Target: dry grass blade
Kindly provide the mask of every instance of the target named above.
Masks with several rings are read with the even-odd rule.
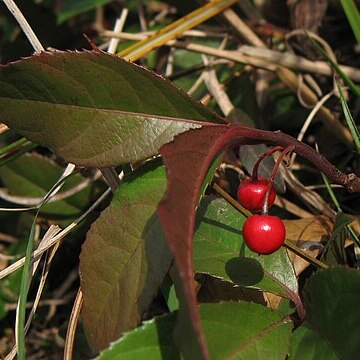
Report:
[[[73,349],[75,338],[76,330],[83,302],[83,297],[81,289],[79,287],[74,303],[70,317],[67,330],[66,338],[65,340],[64,355],[63,359],[66,360],[72,360]]]
[[[32,209],[37,208],[42,201],[44,197],[37,197],[33,198],[11,195],[9,194],[7,189],[0,188],[0,197],[8,202],[10,202],[15,204],[29,206],[30,208],[21,209],[23,210]],[[98,179],[101,173],[100,174],[100,170],[93,178],[87,178],[82,181],[78,184],[71,188],[67,190],[54,195],[50,197],[48,203],[57,201],[64,200],[78,193],[83,190],[87,187],[94,181]]]
[[[16,329],[16,342],[17,354],[19,359],[25,359],[25,338],[28,326],[30,326],[32,316],[29,317],[30,321],[26,325],[25,321],[26,315],[26,303],[29,289],[34,272],[34,271],[38,264],[38,260],[34,261],[32,257],[35,240],[35,236],[37,232],[36,220],[39,214],[41,206],[45,204],[50,197],[58,192],[64,184],[64,180],[74,171],[75,166],[69,163],[63,173],[55,184],[44,197],[43,201],[37,210],[30,232],[26,249],[26,254],[24,262],[24,267],[21,279],[20,290],[16,315],[15,327]],[[59,229],[56,228],[56,232],[52,227],[51,232],[57,233]]]
[[[20,26],[26,36],[31,44],[35,51],[38,52],[44,51],[44,49],[34,32],[25,18],[13,0],[3,0],[3,1]]]
[[[31,310],[26,322],[25,329],[25,333],[27,333],[39,304],[46,282],[50,267],[52,261],[57,250],[59,246],[59,243],[55,244],[46,260],[44,266],[44,270],[42,274],[35,298],[33,302]],[[46,242],[52,237],[56,235],[60,230],[60,228],[56,226],[51,226],[46,233],[39,246],[40,249],[46,246]],[[6,360],[11,360],[15,358],[17,350],[16,344],[8,355],[7,354]],[[34,275],[40,262],[40,257],[34,264],[33,271],[32,275]]]
[[[122,11],[121,16],[117,19],[115,24],[113,33],[116,34],[120,33],[122,30],[125,24],[127,16],[128,16],[128,9],[124,8]],[[117,37],[111,37],[109,45],[107,52],[112,53],[110,54],[115,54],[116,50],[117,47],[119,42],[119,38]]]
[[[83,220],[88,216],[90,212],[91,212],[104,201],[107,196],[111,193],[111,189],[107,189],[94,203],[90,208],[86,211],[75,221],[53,237],[50,238],[44,248],[39,249],[35,250],[32,254],[33,259],[36,260],[47,250],[62,239],[67,235]],[[0,272],[0,280],[23,266],[25,262],[25,257],[24,257],[9,266],[1,271]]]
[[[225,91],[222,88],[217,78],[215,69],[213,67],[209,67],[211,68],[204,72],[204,81],[210,93],[215,99],[220,108],[226,117],[234,108],[234,107]],[[204,65],[208,66],[211,64],[207,57],[203,56]]]
[[[326,62],[322,61],[315,61],[309,60],[301,56],[294,55],[287,52],[281,52],[274,50],[267,49],[254,47],[253,46],[243,45],[238,50],[241,54],[264,60],[275,65],[280,65],[292,69],[328,76],[333,76],[333,71]],[[343,72],[350,78],[355,81],[360,81],[360,72],[358,69],[344,65],[339,65]]]
[[[318,99],[315,93],[306,85],[300,82],[297,75],[290,70],[279,65],[276,69],[276,73],[283,83],[296,93],[299,92],[306,103],[314,106],[318,103]],[[353,149],[353,143],[351,134],[349,130],[341,124],[339,120],[323,105],[319,110],[319,116],[325,125],[334,136],[342,141],[348,148]],[[266,46],[258,36],[252,31],[250,27],[241,20],[232,10],[228,9],[224,14],[230,25],[233,27],[234,31],[242,37],[246,37],[246,40],[252,45],[258,47],[266,48]],[[231,16],[227,15],[231,12]]]
[[[145,56],[152,50],[165,44],[170,40],[177,38],[185,31],[190,29],[202,23],[218,14],[234,4],[238,0],[215,0],[210,2],[182,18],[161,29],[161,30],[148,38],[141,41],[128,48],[120,53],[119,56],[131,61],[135,61]]]
[[[0,124],[0,134],[2,134],[7,131],[10,129],[5,125],[6,124],[0,123]]]

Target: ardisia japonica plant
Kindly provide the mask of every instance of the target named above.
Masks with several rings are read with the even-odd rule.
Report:
[[[120,359],[312,359],[357,358],[360,346],[350,335],[358,332],[360,275],[357,270],[338,265],[346,265],[346,247],[360,245],[350,216],[343,214],[339,205],[337,215],[330,207],[329,218],[311,216],[310,221],[324,222],[330,230],[327,243],[316,253],[305,251],[289,238],[295,223],[277,208],[275,178],[283,161],[289,164],[289,155],[296,153],[334,184],[342,186],[350,192],[360,192],[360,178],[354,173],[343,173],[312,147],[283,132],[263,130],[228,121],[189,96],[170,81],[128,60],[138,60],[145,52],[143,42],[121,52],[123,58],[103,52],[92,43],[94,51],[42,51],[29,57],[0,66],[0,122],[9,127],[16,141],[5,147],[0,156],[0,180],[10,191],[2,196],[10,202],[26,196],[29,203],[22,210],[33,211],[25,256],[0,272],[1,279],[22,267],[16,318],[16,343],[13,354],[17,352],[20,360],[25,359],[26,336],[60,240],[73,235],[68,242],[75,241],[79,231],[82,242],[78,272],[80,281],[69,322],[65,345],[66,360],[72,356],[77,323],[81,321],[91,355],[99,360]],[[224,154],[237,156],[239,148],[260,145],[272,146],[259,155],[248,173],[250,177],[240,182],[232,196],[214,181]],[[149,37],[150,49],[162,45],[152,42],[174,31],[188,21],[194,21],[184,31],[202,22],[233,4],[234,0],[215,0],[163,31]],[[299,257],[313,266],[306,284],[299,287]],[[278,157],[266,176],[260,175],[259,167],[278,151]],[[45,263],[39,287],[34,290],[32,277],[41,260]],[[287,69],[275,67],[277,76],[284,78]],[[34,311],[27,312],[27,305],[34,297]],[[62,175],[59,164],[69,163]],[[350,245],[344,241],[349,232],[351,236]],[[98,181],[102,173],[106,182]],[[173,34],[164,43],[178,36]]]
[[[50,148],[60,157],[79,166],[102,168],[142,161],[159,153],[166,170],[166,182],[164,171],[146,170],[148,163],[132,174],[127,175],[124,185],[120,185],[111,204],[93,224],[84,243],[80,261],[81,287],[84,300],[82,319],[87,338],[94,351],[99,351],[138,323],[140,314],[150,305],[171,263],[171,259],[161,238],[165,235],[176,266],[171,272],[180,304],[175,329],[177,346],[188,359],[209,358],[209,343],[206,339],[197,302],[194,280],[193,245],[196,209],[199,205],[204,181],[213,161],[224,150],[246,144],[270,143],[276,147],[260,157],[250,180],[242,183],[239,188],[249,189],[249,196],[240,191],[239,200],[251,210],[262,210],[263,214],[250,216],[242,229],[245,242],[255,253],[268,254],[280,248],[285,239],[285,228],[281,218],[266,214],[274,199],[273,181],[282,158],[294,151],[312,163],[333,182],[354,191],[360,191],[360,179],[353,174],[343,174],[311,147],[283,133],[262,130],[227,123],[195,102],[167,81],[140,67],[99,51],[85,52],[69,52],[43,53],[1,67],[0,120],[33,142]],[[265,180],[257,176],[257,167],[262,158],[278,150],[283,150],[270,178]],[[285,288],[285,296],[294,302],[300,319],[304,319],[305,310],[295,289]],[[246,198],[254,197],[252,187],[262,184],[260,199],[256,199],[256,206],[248,205]],[[131,247],[130,258],[122,249],[119,254],[113,247],[125,235],[126,241],[120,246]],[[131,239],[133,220],[141,223],[142,232]],[[115,296],[104,280],[114,278],[119,293]],[[126,281],[134,275],[141,276],[137,288]],[[167,99],[159,106],[159,98]],[[116,96],[122,92],[127,96]],[[109,315],[113,324],[109,326]],[[124,300],[125,293],[130,300]],[[156,207],[160,222],[157,221]]]

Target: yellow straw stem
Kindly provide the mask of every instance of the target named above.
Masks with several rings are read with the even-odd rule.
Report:
[[[234,4],[238,0],[214,0],[199,8],[187,15],[163,28],[154,34],[145,39],[138,42],[119,53],[118,56],[131,61],[135,61],[143,57],[153,50],[180,36],[186,31],[193,28],[218,14]]]

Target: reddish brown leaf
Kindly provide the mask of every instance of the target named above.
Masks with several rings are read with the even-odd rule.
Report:
[[[209,358],[208,352],[200,321],[200,317],[197,309],[196,294],[193,279],[193,249],[192,244],[195,222],[195,213],[203,180],[212,161],[219,152],[235,145],[239,145],[266,142],[285,147],[292,145],[297,153],[305,157],[334,182],[349,187],[358,192],[360,186],[359,179],[352,175],[346,175],[342,173],[329,163],[324,157],[308,146],[281,132],[271,132],[247,127],[235,124],[218,125],[211,124],[186,132],[175,137],[174,141],[166,144],[159,149],[167,170],[168,186],[165,198],[159,203],[158,210],[161,222],[164,229],[179,272],[181,287],[178,291],[183,295],[184,301],[180,300],[179,320],[188,327],[183,329],[182,334],[186,334],[189,330],[189,320],[196,335],[195,343],[190,346],[181,346],[181,336],[178,340],[186,358],[192,358],[200,352],[205,360]]]
[[[222,134],[226,132],[227,128],[223,126],[212,126],[202,128],[197,131],[186,132],[186,136],[179,136],[171,143],[165,145],[160,150],[164,162],[167,169],[168,183],[167,193],[164,201],[159,204],[158,209],[159,215],[166,234],[179,271],[183,289],[183,293],[188,304],[181,304],[179,317],[185,311],[184,306],[188,305],[188,309],[191,321],[199,340],[199,344],[204,358],[208,358],[208,352],[200,322],[200,318],[196,304],[196,294],[193,280],[192,247],[192,242],[195,220],[195,211],[202,181],[213,158],[218,151],[218,147],[211,149]]]

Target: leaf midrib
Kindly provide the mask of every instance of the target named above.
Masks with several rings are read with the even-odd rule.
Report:
[[[116,114],[144,118],[154,118],[158,120],[177,122],[191,123],[196,124],[200,126],[222,126],[225,124],[207,122],[205,121],[186,118],[176,117],[154,114],[140,113],[122,110],[114,109],[109,109],[93,107],[89,107],[70,104],[65,104],[48,102],[39,100],[23,99],[17,99],[5,97],[0,97],[0,102],[3,98],[8,101],[22,102],[26,103],[27,102],[31,103],[37,106],[40,105],[59,107],[63,108],[63,107],[81,111],[85,110]]]

